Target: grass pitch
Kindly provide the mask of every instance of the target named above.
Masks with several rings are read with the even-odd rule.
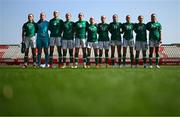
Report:
[[[161,67],[161,69],[146,69],[140,68],[134,69],[128,68],[114,69],[110,68],[106,69],[59,69],[34,69],[32,68],[24,69],[17,67],[11,67],[0,67],[0,115],[180,115],[180,67],[176,66],[177,67]]]

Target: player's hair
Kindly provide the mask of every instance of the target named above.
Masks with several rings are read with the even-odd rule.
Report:
[[[31,13],[29,13],[28,16],[33,16],[33,17],[35,16]]]
[[[69,14],[71,16],[73,15],[69,12],[68,11],[65,15],[65,16]]]
[[[130,15],[126,15],[126,19],[128,17],[132,17]]]
[[[114,14],[113,17],[117,16],[118,18],[118,15],[116,14]]]
[[[29,12],[28,17],[31,16],[33,16],[33,18],[34,18],[34,15],[31,13],[30,14]],[[33,19],[33,20],[34,23],[34,19]]]
[[[55,13],[59,13],[59,11],[55,10],[54,12],[53,10],[53,16]]]
[[[58,13],[60,12],[56,10],[52,13]]]
[[[90,19],[94,19],[93,15],[92,17],[91,15]]]
[[[106,16],[104,15],[102,15],[101,18],[103,17],[106,18]]]
[[[142,17],[144,16],[140,15],[139,14],[138,19],[141,17]]]
[[[157,14],[153,13],[152,12],[151,17],[156,17],[156,15]]]
[[[77,15],[79,16],[80,15],[84,16],[83,12],[81,12]]]
[[[45,12],[41,12],[40,15],[44,14],[46,17],[46,13]]]

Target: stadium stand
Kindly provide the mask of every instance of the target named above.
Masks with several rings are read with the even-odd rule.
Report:
[[[0,63],[3,64],[22,64],[23,62],[24,53],[23,55],[21,52],[21,45],[0,45]],[[159,52],[160,54],[160,64],[180,64],[180,44],[165,44],[163,45],[162,45]],[[54,58],[54,62],[57,63],[58,61],[58,54],[56,49],[55,48]],[[29,63],[32,63],[32,58],[31,51],[30,49],[29,58],[30,58]],[[127,63],[129,63],[130,62],[129,57],[129,50],[126,51],[128,51],[127,56]],[[92,50],[92,55],[91,62],[94,62],[94,54]],[[82,58],[82,50],[80,50],[80,52],[79,57]],[[44,53],[42,56],[42,62],[44,58]],[[117,53],[115,53],[115,56],[117,60]],[[140,58],[142,58],[142,52],[140,55]],[[140,64],[142,64],[142,60],[140,60]],[[70,54],[67,54],[67,59],[69,55]],[[149,52],[147,50],[147,56]],[[80,59],[80,62],[82,62],[82,59]],[[155,62],[155,59],[152,61]],[[109,51],[109,55],[111,55],[110,53]],[[109,58],[109,62],[111,62],[110,60]],[[135,54],[135,51],[134,52]]]

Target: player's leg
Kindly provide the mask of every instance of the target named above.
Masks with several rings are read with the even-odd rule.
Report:
[[[152,67],[152,63],[153,51],[154,47],[150,47],[149,50],[149,63],[151,69]]]
[[[45,58],[45,67],[48,67],[48,48],[46,48],[48,47],[44,48]]]
[[[78,66],[78,61],[79,49],[77,46],[75,49],[75,68],[79,67]]]
[[[149,67],[152,68],[153,68],[152,65],[152,60],[154,48],[154,41],[150,40],[149,41]]]
[[[32,52],[33,60],[33,67],[36,67],[36,48],[32,48]]]
[[[83,53],[83,63],[84,61],[83,67],[86,68],[86,56],[87,58],[86,53],[86,40],[84,39],[81,40],[81,45]]]
[[[127,40],[125,39],[123,39],[123,66],[127,65],[126,64],[126,59],[127,47],[128,43],[127,45]]]
[[[139,63],[139,57],[140,51],[138,50],[136,50],[136,58],[135,56],[136,62],[136,67],[138,67]]]
[[[90,68],[90,60],[91,48],[88,48],[87,46],[87,67]]]
[[[48,64],[49,60],[48,62],[49,58],[48,49],[49,45],[49,41],[48,40],[44,40],[43,43],[44,52],[45,56],[45,67],[48,67]]]
[[[144,68],[147,68],[146,61],[147,61],[146,54],[146,50],[141,51],[143,52],[143,60]]]
[[[28,60],[29,48],[29,39],[26,37],[24,41],[25,43],[26,49],[25,47],[24,59],[24,63],[23,68],[26,68],[28,64]]]
[[[134,54],[133,50],[134,44],[134,40],[132,39],[130,40],[129,41],[130,53],[131,66],[132,67],[133,66],[134,58]]]
[[[31,43],[30,43],[32,50],[33,64],[34,69],[36,66],[36,42],[35,37],[32,37],[31,39]]]
[[[105,52],[105,56],[106,68],[108,67],[108,63],[109,55],[109,41],[108,41],[104,43],[105,47],[104,45]]]
[[[156,59],[156,68],[160,68],[159,63],[159,47],[155,47]]]
[[[127,47],[123,47],[123,66],[127,65],[126,64],[126,57]]]
[[[38,39],[36,40],[37,44],[38,55],[37,58],[37,64],[39,68],[41,64],[41,60],[42,48],[42,40],[40,39]]]
[[[38,47],[37,50],[38,48],[38,55],[37,60],[37,64],[40,68],[41,62],[41,60],[42,48]]]
[[[61,68],[62,66],[62,53],[61,42],[61,38],[56,38],[56,43],[58,54],[58,67]]]
[[[99,64],[102,64],[102,60],[103,50],[103,42],[101,40],[99,43]]]
[[[96,69],[97,68],[99,68],[98,63],[99,63],[98,58],[98,48],[94,48],[95,58]]]
[[[69,40],[67,45],[68,47],[67,48],[69,49],[70,61],[70,67],[73,68],[74,68],[73,65],[73,56],[74,44],[74,40]]]
[[[112,67],[114,67],[115,63],[115,57],[114,59],[115,49],[115,42],[112,42],[111,45],[111,57]]]
[[[61,46],[57,46],[58,56],[58,67],[61,68],[62,66],[62,55]]]
[[[75,63],[74,68],[77,68],[78,66],[78,58],[80,45],[80,39],[76,38],[75,41]]]
[[[121,68],[121,45],[117,45],[118,58],[118,63]]]
[[[146,63],[147,59],[146,54],[147,48],[148,50],[147,42],[143,42],[142,52],[143,56],[143,60],[144,68],[147,68],[147,64]]]
[[[134,59],[133,47],[130,47],[130,55],[131,63],[131,67],[132,67]]]
[[[28,64],[28,60],[29,48],[26,48],[25,50],[24,59],[24,63],[23,68],[26,68]]]
[[[52,68],[53,60],[53,55],[55,42],[55,38],[50,38],[50,51],[49,60],[50,68]]]
[[[73,50],[75,49],[69,49],[70,61],[70,67],[73,68]]]
[[[62,40],[62,44],[63,54],[63,67],[61,68],[65,68],[66,67],[66,63],[67,49],[67,40]]]
[[[98,60],[99,56],[98,58],[98,52],[99,48],[98,50],[98,44],[94,43],[93,44],[95,45],[93,45],[95,57],[95,60],[96,68],[99,68],[99,64],[98,66],[99,62],[99,58]]]
[[[136,63],[135,61],[136,64],[136,67],[138,67],[139,63],[139,56],[141,48],[141,42],[140,41],[136,41],[135,46],[136,53],[135,58]]]

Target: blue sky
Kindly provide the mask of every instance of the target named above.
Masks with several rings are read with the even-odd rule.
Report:
[[[180,34],[180,0],[0,0],[0,44],[17,44],[21,42],[21,30],[23,23],[27,21],[27,14],[32,12],[35,16],[35,21],[39,21],[39,13],[42,11],[46,12],[48,21],[52,18],[52,11],[56,10],[60,11],[60,18],[65,19],[64,17],[65,13],[70,12],[72,13],[72,20],[75,21],[78,19],[76,15],[80,12],[84,12],[85,16],[85,20],[88,20],[90,16],[94,16],[97,22],[100,22],[100,16],[103,15],[107,16],[107,22],[112,21],[112,14],[119,14],[119,22],[125,22],[125,16],[129,14],[132,18],[132,22],[137,22],[137,15],[143,15],[145,19],[144,20],[145,23],[150,21],[150,13],[156,13],[159,21],[162,25],[163,29],[163,43],[180,43],[180,39],[177,34]]]

